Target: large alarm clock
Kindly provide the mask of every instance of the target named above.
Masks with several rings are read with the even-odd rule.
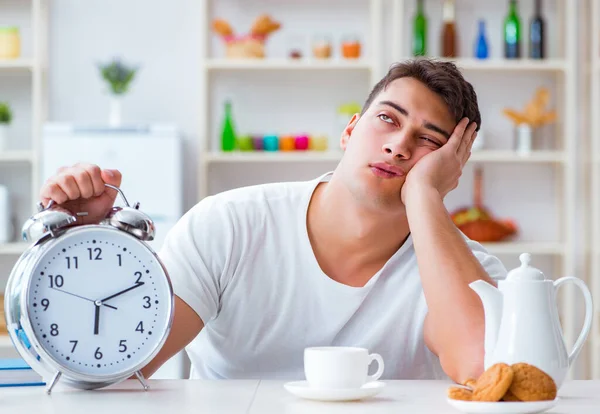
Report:
[[[153,239],[155,230],[152,220],[139,209],[138,202],[132,208],[119,188],[106,184],[120,193],[125,203],[123,207],[113,207],[100,224],[73,226],[78,217],[50,202],[46,208],[39,204],[39,212],[30,218],[23,227],[23,238],[33,243],[21,256],[12,270],[5,292],[5,314],[8,330],[13,343],[24,360],[46,380],[48,394],[59,379],[76,388],[95,389],[114,384],[135,375],[147,390],[148,384],[140,371],[158,352],[166,340],[172,323],[174,304],[172,287],[166,269],[147,242]]]

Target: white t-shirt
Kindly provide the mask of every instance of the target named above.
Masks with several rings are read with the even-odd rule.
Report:
[[[307,233],[306,220],[309,201],[318,182],[328,180],[330,173],[311,181],[268,184],[236,189],[205,198],[184,215],[168,235],[159,254],[171,277],[175,294],[193,308],[205,324],[204,329],[186,348],[192,363],[191,378],[216,379],[303,379],[303,349],[312,346],[359,346],[382,355],[386,367],[382,379],[427,379],[446,378],[438,359],[425,345],[423,329],[427,308],[411,237],[363,287],[351,287],[332,280],[321,270],[315,257]],[[468,239],[469,246],[492,278],[505,278],[506,270],[500,261],[487,253],[481,245]]]

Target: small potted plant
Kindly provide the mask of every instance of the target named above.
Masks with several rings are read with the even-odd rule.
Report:
[[[130,85],[136,74],[138,69],[139,68],[127,65],[117,58],[114,58],[112,61],[99,65],[100,72],[102,77],[108,84],[111,97],[111,102],[109,120],[109,124],[112,126],[119,126],[121,123],[121,99],[129,90]]]
[[[4,102],[0,102],[0,152],[6,149],[8,145],[8,127],[12,120],[12,112],[10,107],[8,103]]]
[[[503,110],[503,114],[509,118],[514,124],[517,132],[516,141],[516,149],[519,154],[524,155],[529,155],[533,148],[533,139],[534,133],[538,131],[540,127],[554,122],[557,118],[557,114],[555,110],[547,110],[546,108],[550,100],[550,93],[547,88],[541,87],[536,90],[534,97],[527,104],[522,112],[508,107]]]

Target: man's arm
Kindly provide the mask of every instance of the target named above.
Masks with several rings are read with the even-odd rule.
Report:
[[[444,370],[455,382],[462,382],[469,378],[477,378],[483,370],[484,346],[484,316],[483,307],[479,297],[468,285],[472,282],[479,279],[494,283],[485,271],[450,218],[439,193],[432,189],[421,191],[412,191],[407,199],[407,211],[424,292],[429,311],[425,321],[424,333],[426,343],[430,350],[439,357]]]
[[[175,296],[174,316],[171,330],[166,341],[157,355],[142,370],[144,377],[148,378],[152,375],[167,361],[187,346],[200,332],[204,326],[203,322],[194,310],[182,300],[179,297]]]
[[[480,279],[492,282],[452,221],[443,203],[444,196],[457,187],[463,168],[470,156],[471,147],[476,135],[476,125],[465,118],[458,123],[446,144],[420,159],[410,171],[401,191],[412,236],[428,311],[425,321],[424,334],[426,343],[430,350],[438,356],[447,375],[455,381],[460,383],[469,378],[477,378],[483,370],[484,350],[484,313],[482,304],[477,294],[467,286],[473,281]]]

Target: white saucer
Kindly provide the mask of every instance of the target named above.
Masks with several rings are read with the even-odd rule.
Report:
[[[455,400],[448,398],[447,400],[450,405],[464,413],[473,414],[487,413],[506,414],[528,414],[541,413],[555,406],[560,398],[555,398],[557,399],[545,401],[523,402],[482,402]]]
[[[373,396],[379,393],[385,387],[385,383],[377,381],[367,383],[360,388],[344,389],[328,389],[312,388],[309,386],[307,381],[298,381],[284,384],[285,389],[291,393],[299,397],[312,400],[325,401],[351,401],[358,400]]]

